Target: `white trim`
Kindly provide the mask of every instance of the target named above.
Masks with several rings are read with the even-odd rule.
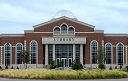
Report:
[[[36,49],[36,66],[38,63],[38,42],[36,40],[32,40],[30,43],[30,65],[31,63],[31,44],[32,42],[36,42],[36,46],[37,44]]]
[[[75,51],[76,53],[75,48],[75,44],[73,44],[73,62],[76,58],[76,54]]]
[[[3,61],[2,57],[2,53],[3,55],[2,50],[2,46],[1,49],[1,53],[0,51],[1,56],[0,54],[1,57],[0,60],[1,58],[0,62],[1,60],[0,64],[2,64],[2,59]]]
[[[124,64],[124,44],[121,42],[119,42],[118,44],[117,42],[116,49],[116,63],[118,66],[118,57],[117,50],[118,52],[117,47],[118,45],[121,44],[123,45],[123,66]]]
[[[32,32],[35,33],[54,33],[52,32]]]
[[[48,65],[48,44],[45,44],[45,65]]]
[[[75,35],[75,28],[73,26],[69,26],[65,23],[63,23],[59,26],[55,26],[53,29],[53,35]],[[62,33],[61,29],[63,25],[66,25],[67,26],[67,30],[65,34],[62,34]],[[69,28],[73,28],[74,29],[74,33],[73,34],[69,34],[68,28],[69,30]],[[59,34],[55,34],[55,30],[54,32],[55,28],[59,28],[60,29],[59,33],[60,32]]]
[[[1,34],[0,37],[24,37],[24,34]]]
[[[12,46],[9,42],[8,44],[10,45],[10,66],[12,63]],[[5,64],[5,45],[8,43],[5,43],[4,46],[4,66]]]
[[[55,62],[55,44],[53,44],[53,59]]]
[[[104,36],[111,36],[109,37],[114,36],[121,36],[119,37],[126,36],[127,38],[128,34],[121,34],[115,33],[117,34],[104,34]]]
[[[80,61],[83,66],[83,44],[80,44]]]
[[[37,25],[36,25],[32,27],[37,28],[51,23],[64,19],[66,19],[73,22],[86,26],[92,28],[96,27],[95,26],[82,22],[75,19],[74,19],[67,17],[64,16],[62,17],[51,19],[51,20]]]
[[[17,64],[17,45],[20,44],[22,45],[22,49],[21,52],[23,49],[23,44],[20,42],[16,44],[15,49],[15,64]]]
[[[24,30],[24,33],[34,33],[34,30]]]
[[[112,43],[108,42],[105,44],[105,58],[106,56],[106,45],[109,44],[111,45],[111,64],[113,64],[113,47]],[[106,60],[105,63],[106,65]]]
[[[26,52],[26,40],[24,40],[24,49]]]
[[[126,48],[125,52],[126,50],[126,65],[127,63],[127,46],[124,48]]]

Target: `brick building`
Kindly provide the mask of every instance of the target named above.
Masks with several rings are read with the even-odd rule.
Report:
[[[78,20],[75,18],[73,18],[65,16],[60,16],[62,17],[53,18],[49,21],[33,26],[35,30],[26,30],[25,29],[24,34],[1,34],[0,37],[0,62],[1,66],[17,66],[21,67],[22,63],[21,58],[20,60],[19,52],[23,50],[27,50],[30,51],[30,62],[29,66],[32,67],[44,67],[45,65],[49,65],[51,60],[55,60],[56,64],[60,61],[62,61],[64,67],[71,67],[71,65],[74,60],[79,61],[86,67],[97,67],[98,63],[98,58],[97,60],[98,53],[98,49],[104,48],[106,60],[105,58],[105,65],[108,67],[112,66],[113,67],[121,65],[123,66],[127,65],[128,59],[127,53],[128,41],[128,35],[126,34],[105,34],[103,30],[95,30],[93,25],[88,24]]]

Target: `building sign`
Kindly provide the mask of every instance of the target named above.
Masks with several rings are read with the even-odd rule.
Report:
[[[74,41],[75,38],[68,38],[62,37],[64,38],[56,37],[55,36],[54,41]]]
[[[86,37],[42,37],[42,44],[86,44]]]

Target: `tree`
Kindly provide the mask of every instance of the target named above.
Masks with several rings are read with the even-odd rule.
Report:
[[[28,51],[24,50],[20,52],[20,58],[21,58],[24,65],[24,68],[27,68],[27,65],[30,61],[30,53]]]
[[[103,48],[99,49],[98,50],[98,65],[99,63],[98,68],[103,69],[105,69],[105,64],[104,66],[105,60],[105,56],[104,49]]]

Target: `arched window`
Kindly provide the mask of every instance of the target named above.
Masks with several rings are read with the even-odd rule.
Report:
[[[95,41],[92,41],[90,47],[91,45],[90,51],[91,49],[91,60],[92,64],[97,64],[97,57],[98,59],[97,55],[98,45],[97,41],[93,40]]]
[[[19,42],[16,46],[16,63],[18,64],[22,64],[22,61],[21,54],[20,54],[23,50],[23,45],[20,43]]]
[[[30,52],[31,60],[31,64],[36,64],[37,62],[37,42],[35,41],[31,41],[30,46]]]
[[[67,26],[65,24],[61,26],[61,34],[67,34]]]
[[[70,27],[68,30],[68,34],[74,34],[74,28]]]
[[[6,43],[4,47],[5,51],[4,49],[5,61],[5,66],[7,66],[11,64],[11,44],[10,43]]]
[[[60,28],[58,27],[57,26],[54,30],[54,34],[60,34]]]
[[[123,63],[124,58],[123,60],[124,56],[123,57],[124,53],[124,45],[122,43],[118,43],[117,46],[117,64],[119,65],[123,65],[124,61]]]
[[[108,42],[105,46],[105,54],[106,60],[106,64],[111,64],[112,62],[112,45],[109,43]]]

